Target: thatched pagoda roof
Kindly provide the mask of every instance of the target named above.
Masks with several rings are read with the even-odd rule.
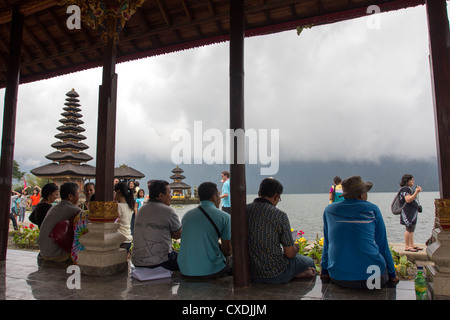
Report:
[[[31,170],[31,173],[39,177],[44,178],[72,177],[87,178],[95,178],[96,171],[95,167],[86,164],[82,164],[78,165],[69,163],[60,164],[56,163],[51,163]]]
[[[61,126],[57,127],[57,130],[62,131],[62,132],[69,131],[84,132],[85,130],[85,129],[79,126],[67,125],[65,126]]]
[[[172,171],[172,173],[178,174],[176,173],[180,174],[184,172],[180,167],[179,168],[177,164],[176,169],[175,167]]]
[[[60,149],[69,149],[80,150],[84,150],[89,148],[86,144],[82,143],[77,143],[66,141],[61,141],[63,142],[58,142],[54,143],[51,145],[53,148]]]
[[[191,186],[187,185],[186,183],[180,182],[174,182],[169,184],[169,188],[172,190],[177,189],[191,189]]]
[[[122,166],[124,167],[116,167],[114,170],[114,176],[115,178],[124,179],[141,179],[146,176],[141,172],[131,167],[127,166]]]
[[[179,174],[175,174],[175,175],[170,176],[170,179],[176,180],[174,179],[179,179],[181,180],[187,178],[183,175]]]
[[[62,152],[58,151],[56,151],[46,156],[47,159],[54,161],[67,161],[71,160],[81,162],[86,162],[91,160],[94,158],[89,155],[83,152],[79,152],[77,153],[69,151]]]

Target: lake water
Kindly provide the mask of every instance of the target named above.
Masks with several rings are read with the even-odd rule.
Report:
[[[282,194],[282,200],[277,207],[286,212],[289,218],[291,226],[294,230],[303,230],[305,233],[304,237],[308,240],[315,240],[316,234],[319,234],[319,238],[323,236],[323,227],[322,216],[324,209],[328,204],[328,194]],[[400,224],[400,217],[392,214],[390,208],[393,199],[396,193],[393,192],[381,193],[368,192],[368,200],[378,206],[381,210],[387,231],[388,241],[391,243],[404,243],[404,237],[405,227]],[[421,192],[419,200],[423,208],[423,212],[419,214],[417,225],[414,235],[414,239],[416,243],[425,243],[430,236],[434,225],[435,213],[434,200],[439,197],[439,192]],[[173,206],[180,218],[190,209],[198,205],[192,205],[180,206]],[[251,203],[256,197],[256,195],[247,195],[247,203]]]

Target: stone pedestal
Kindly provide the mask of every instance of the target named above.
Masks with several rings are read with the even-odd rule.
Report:
[[[450,299],[450,199],[435,199],[436,217],[437,228],[433,229],[433,237],[437,240],[427,247],[427,254],[429,259],[433,261],[435,265],[426,267],[427,280],[428,284],[428,290],[433,300],[434,299]]]
[[[117,203],[111,202],[97,202],[93,205],[92,201],[89,206],[89,218],[91,222],[87,227],[89,232],[80,238],[80,242],[86,249],[78,253],[78,264],[83,275],[84,274],[98,276],[107,276],[128,270],[127,251],[119,247],[126,237],[118,232],[119,225],[113,222],[118,215],[117,210]]]

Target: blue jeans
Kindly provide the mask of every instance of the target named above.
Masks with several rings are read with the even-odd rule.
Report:
[[[298,254],[295,257],[288,259],[289,263],[284,271],[280,274],[272,278],[252,279],[254,283],[258,283],[279,284],[286,283],[292,280],[296,275],[305,271],[311,267],[315,268],[315,264],[312,258]]]
[[[25,219],[26,207],[19,207],[19,222],[24,222]]]

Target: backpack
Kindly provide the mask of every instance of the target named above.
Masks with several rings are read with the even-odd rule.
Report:
[[[401,189],[400,189],[394,199],[391,205],[391,210],[394,215],[400,215],[403,209],[406,204],[406,200],[405,203],[402,205],[400,205],[400,193]]]

